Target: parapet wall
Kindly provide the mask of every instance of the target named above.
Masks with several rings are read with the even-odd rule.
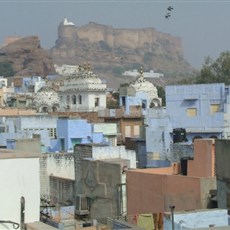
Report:
[[[89,23],[89,24],[79,27],[60,24],[58,30],[58,39],[61,40],[72,39],[72,41],[76,42],[79,40],[84,40],[93,43],[104,42],[112,49],[120,47],[133,48],[131,49],[150,47],[154,45],[164,43],[167,47],[168,50],[173,50],[176,52],[182,53],[182,48],[181,39],[177,37],[173,37],[172,35],[163,33],[157,31],[153,28],[133,29],[117,29],[110,26],[101,25],[93,22]]]

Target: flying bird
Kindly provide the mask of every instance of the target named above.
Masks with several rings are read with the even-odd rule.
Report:
[[[166,19],[169,19],[171,16],[171,12],[173,9],[173,7],[172,6],[168,6],[167,10],[168,10],[167,14],[165,16]]]
[[[165,16],[165,18],[169,19],[171,16],[170,12],[169,14],[168,12]]]
[[[172,5],[171,7],[170,5],[167,9],[168,11],[172,11],[173,9]]]

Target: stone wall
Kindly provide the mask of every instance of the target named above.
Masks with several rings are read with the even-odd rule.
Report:
[[[107,86],[113,87],[117,84],[117,80],[119,80],[119,84],[124,83],[126,79],[121,78],[117,79],[113,77],[118,76],[114,68],[127,68],[125,70],[137,68],[136,65],[139,64],[145,69],[153,69],[159,71],[165,74],[168,73],[192,73],[194,70],[184,58],[181,39],[165,33],[160,32],[152,28],[144,28],[136,29],[124,28],[120,29],[92,22],[90,23],[79,27],[74,25],[64,25],[61,22],[58,28],[58,37],[55,45],[51,50],[52,56],[55,63],[58,64],[66,63],[68,64],[83,63],[88,60],[98,74],[102,75],[107,82]]]
[[[50,176],[69,180],[75,180],[74,167],[74,159],[73,154],[57,153],[53,154],[43,154],[41,158],[40,159],[40,173],[41,193],[41,197],[45,198],[50,199],[50,190],[51,192],[50,183]]]
[[[229,169],[230,156],[229,152],[230,146],[230,141],[228,140],[216,140],[215,144],[216,150],[216,160],[215,158],[216,166],[217,189],[217,194],[218,208],[230,208],[230,167]]]

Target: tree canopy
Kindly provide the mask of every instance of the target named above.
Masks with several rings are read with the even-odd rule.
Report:
[[[11,62],[6,61],[4,62],[0,62],[0,76],[9,77],[14,75],[14,72]]]
[[[200,83],[225,83],[226,85],[230,85],[230,51],[226,51],[221,53],[220,54],[219,56],[215,61],[210,58],[211,57],[206,57],[205,60],[204,64],[201,69],[200,72],[195,80],[195,83],[199,84]]]

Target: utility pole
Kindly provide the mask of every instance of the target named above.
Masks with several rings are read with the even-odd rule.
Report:
[[[171,212],[172,222],[172,230],[174,230],[174,212],[175,206],[169,206]]]
[[[20,221],[20,230],[25,230],[26,229],[25,226],[25,199],[22,195],[21,200],[21,207],[20,218],[21,216]]]

